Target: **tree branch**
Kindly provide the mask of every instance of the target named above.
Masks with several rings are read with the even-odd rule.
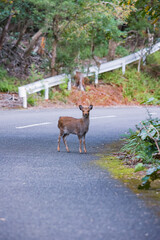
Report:
[[[10,14],[6,24],[2,32],[0,39],[0,50],[2,50],[3,45],[5,37],[9,27],[13,14],[14,13]]]
[[[26,58],[30,55],[33,48],[36,43],[40,37],[43,33],[43,29],[41,29],[32,37],[31,42],[28,48],[25,50],[24,54],[24,58]]]

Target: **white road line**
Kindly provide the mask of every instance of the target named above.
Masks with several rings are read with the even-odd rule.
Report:
[[[51,124],[51,122],[43,122],[45,123],[40,123],[29,125],[16,127],[16,129],[21,129],[34,127],[38,126],[47,125]]]
[[[157,113],[156,112],[152,112],[149,114],[153,115],[157,115]]]
[[[16,129],[21,129],[34,127],[46,125],[53,124],[50,122],[43,122],[45,123],[40,123],[28,125],[16,127]],[[113,115],[109,115],[107,116],[103,116],[91,117],[91,119],[97,119],[110,118],[114,118],[117,116]]]
[[[103,116],[91,117],[91,119],[96,119],[109,118],[115,118],[117,116],[113,115],[109,115],[107,116]]]

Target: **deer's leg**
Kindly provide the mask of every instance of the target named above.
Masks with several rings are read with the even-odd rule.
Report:
[[[85,136],[84,134],[83,140],[84,152],[86,153],[87,152],[86,147],[85,140]]]
[[[58,139],[58,142],[57,151],[60,151],[60,144],[61,136],[62,136],[60,132]]]
[[[82,138],[79,136],[78,135],[79,141],[79,152],[82,153]]]
[[[67,134],[64,134],[63,137],[63,141],[65,145],[67,152],[69,152],[69,150],[66,139]]]

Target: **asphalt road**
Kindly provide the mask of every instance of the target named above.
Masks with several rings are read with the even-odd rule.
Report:
[[[104,151],[104,144],[112,142],[120,138],[129,128],[133,128],[135,124],[147,117],[145,108],[140,107],[120,108],[94,108],[91,112],[90,128],[86,138],[88,154],[78,154],[78,140],[76,136],[69,136],[67,140],[71,152],[67,153],[63,144],[61,144],[61,153],[56,151],[59,131],[57,127],[57,122],[59,117],[64,115],[68,116],[81,117],[81,112],[77,109],[22,110],[0,111],[0,240],[114,240],[160,240],[160,218],[157,217],[152,210],[147,208],[144,202],[135,195],[121,183],[116,180],[111,178],[108,172],[101,169],[92,162],[98,158],[95,154]],[[150,111],[154,117],[160,117],[160,113],[159,108],[151,108]]]

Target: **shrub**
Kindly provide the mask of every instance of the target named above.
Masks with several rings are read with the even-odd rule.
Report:
[[[136,131],[134,131],[130,130],[130,134],[127,136],[127,140],[125,145],[121,148],[121,150],[127,157],[127,159],[129,155],[129,159],[135,162],[134,159],[136,159],[138,163],[135,167],[135,172],[142,171],[144,170],[144,166],[143,163],[146,164],[152,164],[152,168],[151,166],[147,171],[146,174],[142,179],[142,184],[137,187],[140,189],[149,189],[150,187],[151,182],[157,179],[160,179],[160,125],[160,119],[156,118],[152,119],[148,111],[149,117],[149,119],[142,121],[137,125],[136,126]]]
[[[18,87],[17,87],[20,81],[21,80],[19,80],[16,78],[9,76],[6,70],[1,67],[0,70],[0,91],[3,92],[18,92]]]
[[[140,103],[141,104],[147,103],[148,104],[160,104],[160,86],[159,81],[150,76],[144,72],[138,73],[136,68],[133,65],[132,67],[128,66],[126,70],[125,75],[122,74],[122,70],[117,70],[113,72],[108,72],[100,75],[101,79],[103,79],[104,83],[116,84],[118,86],[122,86],[123,96],[123,97],[128,99],[130,101],[136,101]],[[153,99],[150,102],[149,99]]]
[[[34,95],[30,95],[27,100],[28,104],[32,106],[35,106],[37,102],[37,100]]]
[[[160,119],[156,118],[154,119],[149,119],[141,122],[137,125],[136,126],[136,131],[134,131],[130,130],[130,132],[126,140],[126,144],[122,147],[121,151],[125,153],[138,161],[145,163],[156,163],[157,161],[154,157],[155,154],[157,154],[157,149],[159,154],[160,140],[160,135],[159,137],[160,129]]]
[[[160,164],[159,166],[155,166],[148,169],[146,173],[146,177],[145,175],[142,179],[142,184],[138,186],[138,189],[144,189],[148,190],[150,188],[151,182],[152,182],[157,179],[160,179]]]
[[[129,55],[129,51],[125,48],[121,46],[118,46],[116,49],[116,55],[121,56],[119,57],[123,57]]]

